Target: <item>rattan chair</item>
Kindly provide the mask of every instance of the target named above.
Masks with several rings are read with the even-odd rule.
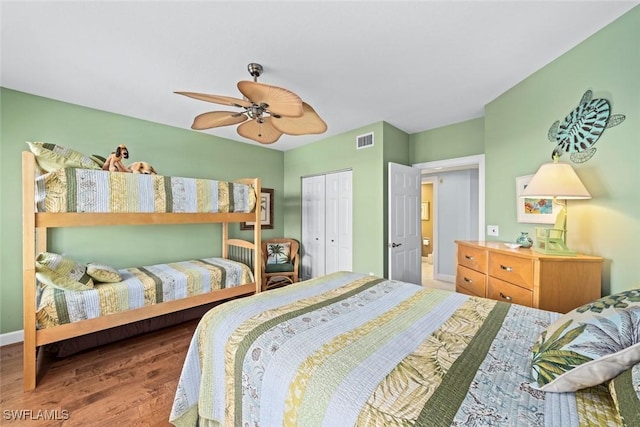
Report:
[[[284,282],[288,284],[298,282],[299,256],[299,244],[296,240],[287,238],[274,238],[261,241],[262,255],[262,280],[263,288],[267,288]],[[286,255],[287,248],[289,249]]]

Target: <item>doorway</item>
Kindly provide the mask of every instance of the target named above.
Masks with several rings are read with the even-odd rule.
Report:
[[[433,187],[433,197],[431,205],[431,220],[433,228],[433,238],[429,242],[432,248],[433,272],[433,280],[455,283],[455,239],[484,240],[485,218],[485,178],[484,155],[477,155],[416,164],[411,166],[421,169],[423,184],[430,183]],[[452,182],[456,185],[444,185]],[[460,194],[467,195],[460,199]]]
[[[433,279],[433,229],[434,231],[433,222],[434,219],[433,212],[435,208],[434,204],[433,191],[434,184],[431,180],[427,180],[423,178],[421,184],[421,231],[422,245],[421,249],[422,267],[422,271],[423,282],[427,279]]]

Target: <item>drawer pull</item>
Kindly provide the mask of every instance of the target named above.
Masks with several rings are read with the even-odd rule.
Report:
[[[473,260],[474,258],[474,257],[469,255],[465,255],[465,258],[468,260]]]
[[[472,283],[474,281],[466,277],[464,277],[463,280],[468,283]]]
[[[505,266],[501,264],[500,267],[503,270],[509,272],[510,272],[514,269],[511,267]]]
[[[504,295],[501,291],[499,294],[501,298],[505,299],[507,301],[512,301],[512,297],[510,296],[508,296]]]

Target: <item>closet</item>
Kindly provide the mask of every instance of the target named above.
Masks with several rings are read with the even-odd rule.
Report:
[[[301,278],[304,280],[343,270],[352,271],[352,171],[345,171],[305,177],[302,180],[302,238]]]

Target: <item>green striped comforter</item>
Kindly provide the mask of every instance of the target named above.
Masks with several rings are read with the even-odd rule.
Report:
[[[97,283],[92,289],[77,291],[66,290],[40,285],[38,289],[38,305],[36,316],[39,329],[98,317],[204,293],[254,282],[253,273],[247,265],[223,258],[206,258],[199,260],[194,260],[130,268],[119,270],[122,281],[114,283]]]
[[[253,187],[249,185],[213,180],[115,172],[90,169],[64,168],[36,177],[36,200],[38,212],[140,213],[229,213],[234,212],[247,213],[255,210],[256,196]]]
[[[613,410],[606,388],[598,387],[576,393],[546,394],[530,387],[530,348],[538,335],[558,314],[528,308],[354,273],[341,272],[227,303],[213,309],[203,317],[193,337],[177,388],[170,421],[177,426],[411,426],[489,426],[549,426],[616,425],[619,421]]]

